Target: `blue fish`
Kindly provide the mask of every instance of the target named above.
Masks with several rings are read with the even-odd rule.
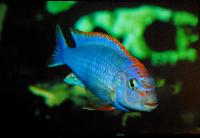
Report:
[[[101,100],[104,106],[96,107],[97,110],[113,110],[115,109],[127,112],[135,110],[144,111],[151,111],[158,106],[157,101],[157,95],[155,91],[155,84],[154,80],[150,75],[144,65],[138,60],[130,55],[130,54],[120,42],[114,38],[105,34],[97,32],[85,32],[74,29],[70,29],[72,36],[75,41],[76,48],[69,47],[62,33],[61,29],[57,24],[56,29],[56,47],[52,57],[51,64],[50,62],[49,67],[53,67],[61,65],[65,65],[69,67],[73,72],[67,76],[64,80],[66,83],[71,84],[78,85],[86,88],[97,97]]]

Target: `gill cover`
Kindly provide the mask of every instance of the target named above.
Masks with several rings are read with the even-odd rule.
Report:
[[[128,109],[124,106],[123,107],[123,103],[125,103],[127,94],[127,85],[126,74],[124,73],[119,73],[118,76],[117,75],[114,79],[114,90],[116,93],[115,102],[114,100],[114,105],[117,109],[127,112],[130,110]]]

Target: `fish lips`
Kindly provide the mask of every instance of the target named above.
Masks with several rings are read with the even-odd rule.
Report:
[[[118,104],[130,112],[133,111],[145,111],[149,112],[155,109],[158,105],[157,100],[153,99],[139,103],[134,103],[137,104],[141,105],[141,108],[138,107],[137,109],[137,107],[133,108],[127,106],[121,103],[121,100],[117,98],[116,100]]]
[[[146,108],[147,110],[145,111],[149,111],[149,112],[155,109],[156,107],[157,109],[158,103],[156,102],[147,102],[149,103],[144,103],[145,110]]]
[[[129,111],[139,111],[137,110],[141,111],[145,111],[149,112],[155,109],[156,107],[157,109],[158,103],[156,102],[151,102],[143,103],[144,108],[142,109],[133,109],[126,106],[125,106],[119,102],[118,102],[121,106]]]

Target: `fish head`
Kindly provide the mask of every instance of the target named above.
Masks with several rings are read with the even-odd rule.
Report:
[[[157,101],[157,95],[155,91],[155,84],[154,80],[150,75],[143,77],[139,77],[133,74],[127,73],[119,73],[117,78],[116,76],[116,81],[115,85],[116,89],[115,90],[116,94],[116,98],[115,102],[117,102],[116,106],[117,105],[119,105],[121,106],[129,111],[133,110],[146,111],[150,112],[158,106]]]

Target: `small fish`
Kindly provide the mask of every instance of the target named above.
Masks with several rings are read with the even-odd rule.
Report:
[[[65,83],[77,85],[84,87],[89,90],[104,103],[102,107],[97,107],[96,110],[113,110],[115,109],[127,112],[135,110],[144,111],[151,111],[157,107],[157,95],[155,91],[155,83],[153,78],[149,74],[147,70],[142,63],[139,62],[136,58],[132,57],[122,44],[116,39],[105,34],[100,33],[96,32],[85,32],[74,29],[70,29],[72,36],[75,41],[76,47],[74,48],[69,47],[65,40],[60,27],[57,24],[56,29],[56,47],[52,57],[51,64],[50,62],[49,67],[53,67],[61,65],[67,65],[73,72],[64,79]]]

